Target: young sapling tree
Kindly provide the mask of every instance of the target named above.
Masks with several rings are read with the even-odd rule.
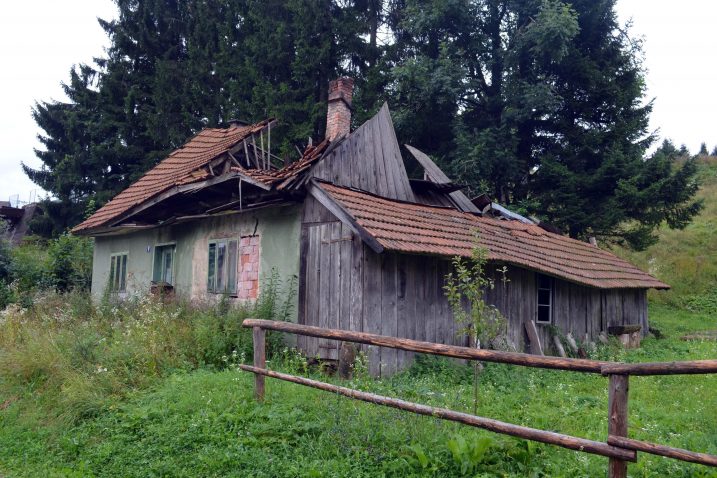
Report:
[[[455,322],[460,326],[459,334],[468,334],[475,348],[481,348],[483,343],[487,347],[506,330],[506,319],[495,306],[486,302],[485,297],[486,291],[495,287],[494,279],[486,274],[486,266],[488,258],[488,252],[486,248],[480,245],[477,231],[470,258],[454,257],[452,261],[453,271],[446,276],[446,283],[444,290],[452,311]],[[474,415],[477,411],[478,389],[478,376],[481,365],[477,360],[474,364]],[[507,283],[507,267],[497,270],[502,273],[502,283]]]

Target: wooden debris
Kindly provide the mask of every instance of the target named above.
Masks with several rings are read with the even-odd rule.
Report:
[[[566,336],[566,340],[571,350],[574,354],[578,353],[578,347],[576,342],[572,335],[573,334],[569,332]]]
[[[687,334],[679,338],[684,341],[700,340],[713,341],[717,341],[717,331],[707,331],[705,332],[700,332],[692,334]]]
[[[524,321],[524,326],[529,339],[530,353],[536,355],[544,355],[543,350],[541,345],[536,327],[534,321],[530,320]]]
[[[562,343],[558,335],[554,335],[553,337],[553,341],[557,352],[560,357],[565,357],[567,356]]]

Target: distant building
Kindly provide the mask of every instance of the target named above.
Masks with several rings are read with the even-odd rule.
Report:
[[[9,226],[7,233],[9,239],[13,245],[19,245],[27,233],[29,228],[29,224],[34,215],[38,210],[38,204],[34,203],[28,204],[22,207],[13,207],[9,201],[0,201],[0,219],[4,220]]]
[[[454,322],[443,288],[454,255],[470,256],[476,229],[489,255],[489,271],[497,284],[486,296],[509,320],[509,339],[519,351],[530,348],[525,324],[535,324],[538,339],[548,348],[556,331],[592,342],[611,325],[638,325],[647,332],[647,289],[670,287],[612,254],[593,245],[553,233],[481,196],[472,202],[424,153],[406,146],[425,171],[422,179],[408,178],[387,105],[355,131],[350,132],[352,80],[343,78],[331,83],[327,121],[327,138],[318,145],[308,147],[300,161],[279,167],[270,153],[272,119],[248,126],[235,124],[225,129],[205,129],[74,229],[74,233],[96,237],[92,289],[99,297],[106,288],[119,295],[148,290],[155,283],[174,290],[178,296],[199,300],[226,295],[238,301],[255,299],[260,291],[260,277],[275,269],[282,277],[298,276],[297,321],[304,324],[463,345],[468,342]],[[408,352],[368,347],[370,370],[375,374],[389,374],[411,361]],[[298,345],[308,356],[337,359],[337,342],[299,336]],[[497,271],[507,265],[507,281]]]

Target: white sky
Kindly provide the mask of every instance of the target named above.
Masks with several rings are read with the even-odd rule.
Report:
[[[26,201],[37,187],[22,173],[21,161],[36,168],[41,164],[32,151],[38,144],[35,137],[40,131],[31,117],[31,108],[35,101],[64,98],[59,82],[67,80],[73,64],[91,61],[93,57],[101,54],[109,42],[96,21],[97,17],[109,19],[117,13],[111,0],[36,0],[6,4],[0,16],[0,100],[0,201],[18,194],[21,201]],[[706,141],[710,150],[717,144],[717,132],[713,122],[717,104],[717,65],[714,56],[717,51],[717,37],[712,30],[717,16],[717,2],[702,0],[618,0],[618,13],[622,21],[633,18],[632,34],[645,37],[648,96],[656,99],[651,121],[652,130],[659,128],[661,137],[669,137],[679,144],[684,143],[695,153],[701,142]]]

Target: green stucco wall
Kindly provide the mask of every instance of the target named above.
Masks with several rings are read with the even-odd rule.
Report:
[[[294,205],[242,213],[217,216],[171,226],[155,228],[122,235],[97,237],[95,241],[92,286],[92,294],[98,299],[102,297],[108,282],[111,255],[115,253],[128,252],[127,277],[127,294],[142,294],[148,291],[151,283],[155,249],[159,245],[172,243],[176,245],[174,264],[174,288],[179,297],[196,301],[211,301],[217,299],[216,295],[207,293],[208,246],[210,239],[237,238],[258,234],[260,238],[260,294],[262,284],[273,268],[277,271],[281,280],[287,282],[292,276],[299,277],[300,206]],[[293,311],[296,316],[297,300],[295,294]]]

